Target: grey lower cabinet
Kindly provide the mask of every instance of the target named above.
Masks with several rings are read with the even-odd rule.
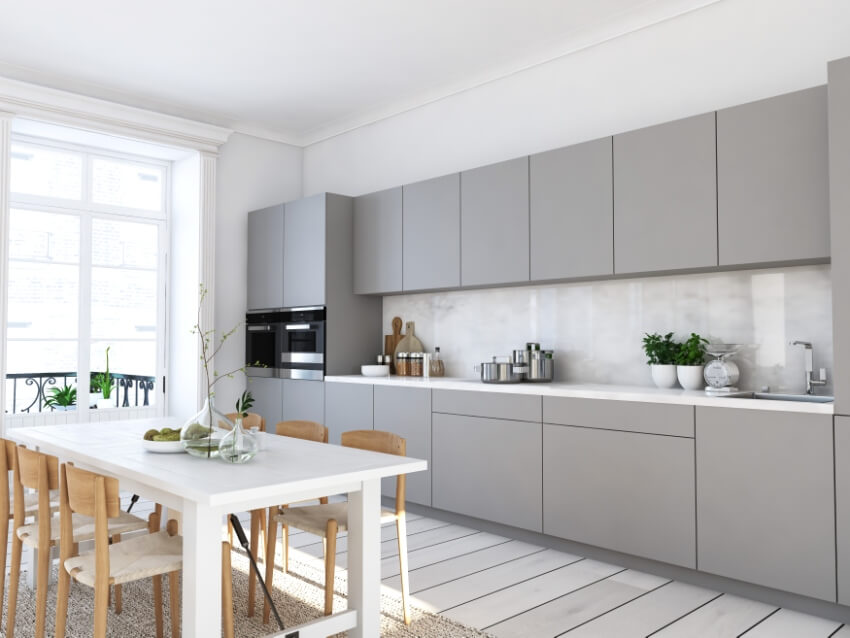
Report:
[[[850,605],[850,417],[836,416],[834,422],[835,454],[836,516],[837,546],[837,603],[844,605]]]
[[[543,424],[543,533],[690,568],[696,568],[694,439],[689,438]]]
[[[316,195],[285,204],[283,255],[284,297],[283,307],[325,305],[326,227],[326,193]]]
[[[277,205],[267,208],[250,212],[247,219],[248,241],[247,270],[247,298],[248,310],[279,308],[284,306],[284,259],[283,255],[284,233],[284,205]]]
[[[530,276],[532,281],[610,275],[614,273],[614,243],[612,137],[601,139],[530,156],[530,239],[531,253]]]
[[[614,232],[615,270],[616,274],[688,269],[717,266],[717,196],[715,126],[715,113],[709,113],[613,136],[614,169]]]
[[[373,385],[368,384],[337,382],[324,382],[325,415],[324,424],[329,430],[329,443],[340,445],[342,433],[350,430],[373,429]]]
[[[267,431],[273,432],[275,424],[283,419],[282,405],[283,389],[283,381],[277,378],[247,377],[247,388],[254,398],[253,412],[259,414],[265,419]],[[222,412],[229,412],[232,410],[228,409]]]
[[[403,186],[403,291],[458,287],[460,282],[460,176],[458,173]]]
[[[529,422],[434,413],[432,417],[433,507],[538,532],[542,532],[542,424]]]
[[[698,552],[698,570],[828,601],[836,601],[835,487],[833,473],[833,416],[761,410],[696,407],[696,453]]]
[[[821,86],[717,111],[718,245],[720,266],[798,260],[827,259],[830,255],[828,140],[827,123],[827,86]]]
[[[461,282],[463,286],[490,285],[529,281],[529,191],[528,156],[462,172],[461,178]]]
[[[285,379],[283,383],[282,410],[283,420],[306,420],[321,423],[325,422],[324,405],[324,383],[320,381]]]
[[[391,432],[406,439],[406,455],[427,460],[430,468],[426,471],[413,473],[406,476],[406,500],[431,507],[431,390],[423,388],[409,388],[379,385],[375,385],[373,390],[374,394],[374,429]],[[382,480],[382,495],[395,497],[397,480],[394,476]]]
[[[354,248],[354,292],[358,294],[376,294],[401,291],[403,287],[402,282],[402,186],[361,196],[354,198],[354,221],[353,226]]]

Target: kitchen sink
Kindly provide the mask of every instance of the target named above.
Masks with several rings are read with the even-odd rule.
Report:
[[[796,394],[775,393],[765,392],[738,392],[740,393],[729,394],[730,398],[747,398],[763,400],[789,401],[809,403],[832,403],[835,397],[829,396],[818,395]]]

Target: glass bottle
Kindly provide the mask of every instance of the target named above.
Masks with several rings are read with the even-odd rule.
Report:
[[[439,347],[435,347],[435,351],[430,358],[430,365],[429,370],[430,376],[436,377],[440,377],[444,376],[445,372],[444,362],[441,357]]]
[[[228,432],[224,436],[221,440],[219,447],[221,459],[230,463],[239,464],[247,462],[253,458],[259,450],[259,444],[258,437],[253,433],[244,429],[241,417],[237,417],[234,427]]]
[[[228,417],[216,409],[211,397],[207,397],[201,410],[187,421],[181,429],[180,439],[186,452],[194,456],[204,458],[218,458],[220,442],[228,431],[233,428],[233,424]]]

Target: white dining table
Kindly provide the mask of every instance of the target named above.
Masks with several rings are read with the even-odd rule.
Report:
[[[316,638],[344,631],[354,638],[376,638],[380,633],[380,480],[385,477],[425,470],[428,464],[423,460],[397,456],[261,433],[263,448],[252,461],[238,466],[216,459],[195,458],[187,454],[160,454],[144,451],[141,435],[150,428],[180,427],[178,419],[166,418],[14,428],[5,432],[8,438],[75,464],[119,479],[121,488],[182,512],[183,558],[182,601],[183,636],[205,638],[221,635],[221,561],[222,519],[228,514],[343,493],[348,494],[349,507],[348,556],[348,609],[272,635],[283,637]]]

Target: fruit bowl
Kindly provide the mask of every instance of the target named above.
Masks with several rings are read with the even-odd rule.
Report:
[[[361,375],[369,377],[385,377],[389,375],[389,365],[361,365]]]
[[[149,452],[156,453],[163,453],[167,454],[180,453],[184,452],[183,442],[179,440],[175,441],[160,441],[144,440],[143,438],[142,442],[144,449]]]

